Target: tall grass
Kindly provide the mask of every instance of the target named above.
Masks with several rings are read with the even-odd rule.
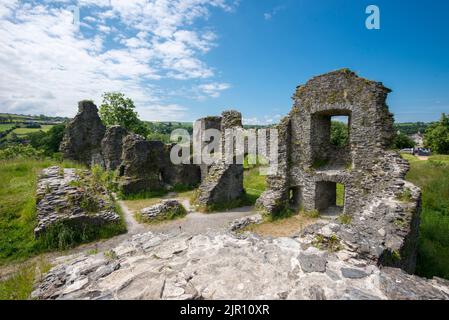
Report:
[[[410,161],[411,168],[406,179],[422,188],[423,195],[419,245],[417,267],[417,274],[423,276],[430,278],[436,276],[449,279],[449,156],[445,156],[439,155],[430,157],[428,161],[420,161],[415,157],[408,155],[403,157]]]

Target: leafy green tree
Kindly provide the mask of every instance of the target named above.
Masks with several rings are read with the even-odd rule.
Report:
[[[348,132],[348,128],[347,124],[344,123],[339,121],[332,121],[331,124],[331,143],[336,146],[338,147],[342,147],[348,144],[349,142]]]
[[[394,140],[393,144],[396,149],[412,148],[415,146],[415,142],[408,136],[402,133],[398,133],[400,134],[396,134]]]
[[[37,149],[44,150],[45,154],[50,156],[59,151],[59,147],[63,138],[64,133],[65,129],[65,124],[54,125],[48,132],[39,131],[28,135],[28,138],[32,147]]]
[[[449,154],[449,117],[444,112],[441,117],[439,122],[433,124],[426,130],[424,138],[426,147],[431,148],[433,152],[440,154]]]
[[[134,103],[131,99],[126,97],[123,93],[115,92],[109,92],[102,95],[103,101],[99,109],[99,115],[103,122],[107,127],[115,125],[119,125],[127,129],[132,132],[139,134],[146,137],[148,135],[149,131],[145,123],[138,118]]]

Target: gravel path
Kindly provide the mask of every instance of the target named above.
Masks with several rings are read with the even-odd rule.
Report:
[[[233,209],[229,211],[212,213],[207,214],[198,212],[192,210],[189,201],[185,199],[177,199],[182,203],[189,213],[184,218],[155,224],[142,224],[137,222],[134,217],[132,212],[127,207],[123,201],[118,201],[119,205],[121,206],[125,221],[127,225],[128,232],[124,234],[108,239],[95,242],[79,246],[66,252],[53,253],[49,255],[64,256],[92,250],[105,251],[115,247],[127,239],[134,235],[151,231],[156,234],[161,233],[169,234],[180,233],[192,235],[204,234],[213,231],[222,231],[226,230],[230,222],[236,219],[256,214],[253,207],[245,207]]]

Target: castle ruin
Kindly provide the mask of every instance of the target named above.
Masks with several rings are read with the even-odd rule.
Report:
[[[388,150],[393,138],[393,117],[386,104],[387,95],[391,91],[380,83],[364,79],[347,69],[343,69],[315,77],[303,85],[298,87],[293,97],[293,110],[278,124],[279,144],[278,172],[267,179],[268,188],[257,201],[257,206],[267,214],[275,215],[285,210],[319,211],[322,215],[334,216],[345,215],[352,222],[347,226],[343,226],[334,232],[338,236],[352,246],[361,254],[378,261],[401,266],[410,272],[414,269],[419,222],[420,190],[403,179],[409,168],[408,164],[397,152]],[[348,125],[348,143],[343,146],[334,146],[331,141],[331,117],[346,117]],[[337,184],[343,193],[343,203],[337,203]],[[403,198],[404,194],[408,195],[406,201],[397,200]]]

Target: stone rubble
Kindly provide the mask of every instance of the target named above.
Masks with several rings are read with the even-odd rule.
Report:
[[[100,226],[108,223],[117,223],[120,219],[119,215],[115,212],[114,205],[107,192],[104,190],[102,195],[94,195],[97,208],[96,212],[87,212],[82,206],[82,201],[88,197],[92,197],[83,187],[83,183],[75,169],[64,169],[57,166],[53,166],[42,170],[38,182],[36,194],[37,214],[37,225],[34,231],[35,238],[39,237],[50,227],[60,222],[72,225],[82,225],[84,224]]]
[[[154,205],[150,207],[145,208],[140,211],[140,214],[146,219],[152,220],[160,218],[164,218],[165,215],[172,214],[181,215],[187,212],[183,205],[179,201],[172,199],[168,199],[166,200],[162,200],[161,202]]]
[[[256,214],[254,215],[245,217],[232,221],[229,226],[229,231],[234,232],[242,229],[250,225],[254,224],[258,224],[262,222],[263,220],[261,215],[260,214]]]

